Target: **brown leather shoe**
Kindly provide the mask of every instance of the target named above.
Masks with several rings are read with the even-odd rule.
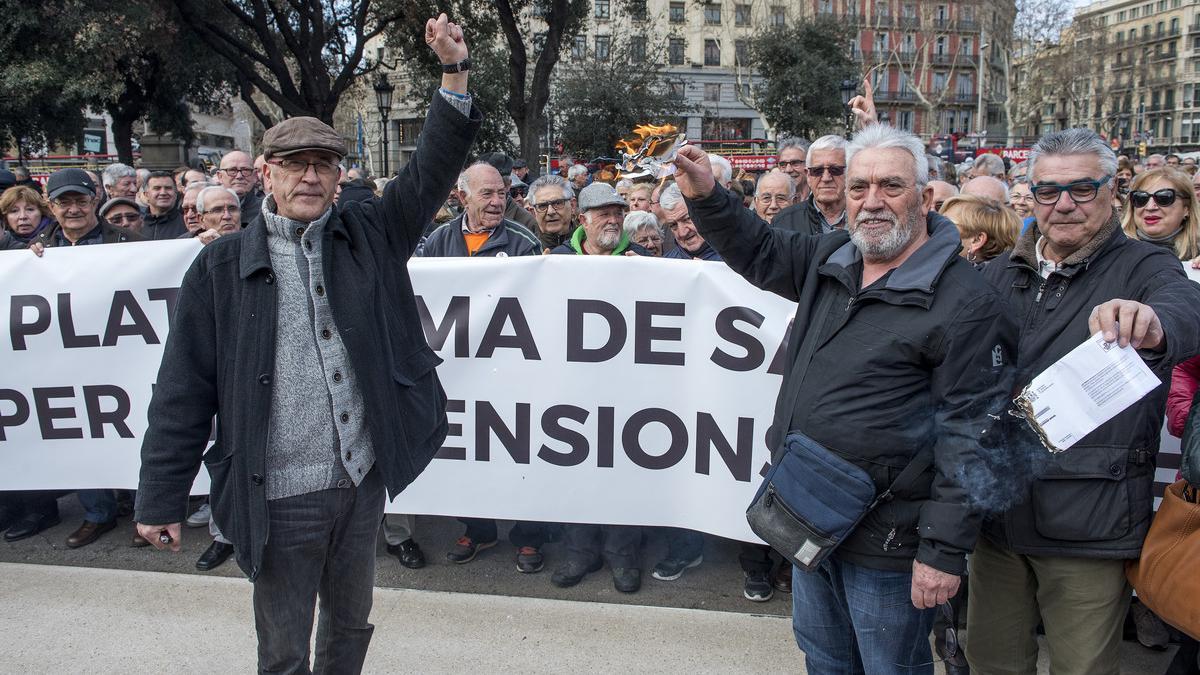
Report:
[[[92,543],[105,533],[112,530],[116,527],[116,519],[103,523],[94,523],[85,520],[79,528],[66,539],[66,546],[69,548],[78,548]]]

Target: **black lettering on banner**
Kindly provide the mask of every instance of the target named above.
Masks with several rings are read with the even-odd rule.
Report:
[[[20,426],[29,420],[30,407],[28,401],[20,392],[12,389],[0,389],[0,408],[5,407],[1,404],[6,401],[12,403],[14,407],[14,412],[8,415],[0,414],[0,441],[7,440],[4,428]]]
[[[466,460],[466,450],[465,446],[449,446],[444,444],[434,456],[439,459],[458,460]],[[447,413],[464,413],[466,409],[465,400],[455,399],[448,399],[446,406]],[[448,425],[447,442],[452,438],[462,438],[462,424],[450,422]]]
[[[681,303],[638,301],[635,305],[634,362],[640,364],[673,365],[683,366],[685,362],[685,354],[680,352],[661,352],[653,350],[653,342],[658,341],[681,342],[683,330],[679,327],[654,326],[653,321],[654,316],[677,316],[681,317],[685,315],[685,305]]]
[[[477,401],[475,407],[475,461],[490,461],[490,449],[491,437],[494,433],[514,461],[519,464],[529,464],[531,441],[530,427],[531,405],[527,403],[516,403],[516,431],[511,431],[489,401]]]
[[[747,372],[755,370],[765,361],[765,348],[751,333],[740,331],[735,324],[740,321],[747,323],[756,328],[760,328],[766,318],[761,314],[748,307],[727,307],[719,312],[715,320],[715,331],[720,338],[731,344],[741,348],[746,352],[744,356],[736,357],[724,351],[718,346],[714,350],[710,360],[720,367],[735,372]]]
[[[469,357],[469,328],[470,298],[466,296],[452,296],[440,324],[435,324],[431,313],[422,296],[416,295],[417,307],[426,341],[433,350],[440,351],[444,346],[452,329],[454,333],[454,347],[453,356],[459,358]]]
[[[710,476],[711,458],[711,449],[715,446],[719,455],[733,477],[740,482],[749,482],[752,470],[751,466],[754,438],[753,440],[754,422],[753,418],[739,417],[736,439],[736,450],[722,432],[718,424],[711,414],[701,411],[697,416],[696,439],[696,473]]]
[[[496,308],[482,338],[475,358],[490,358],[497,348],[518,348],[526,360],[541,360],[528,322],[516,297],[500,297],[497,302]],[[514,331],[514,335],[503,335],[504,328],[511,321]]]
[[[58,319],[64,348],[87,348],[100,346],[100,335],[78,335],[75,330],[71,308],[71,297],[69,293],[58,293],[57,298]]]
[[[178,286],[170,288],[160,288],[148,289],[147,293],[148,297],[151,301],[162,301],[166,308],[168,323],[172,320],[177,303],[180,290]]]
[[[636,411],[626,422],[622,431],[622,442],[625,453],[637,466],[647,469],[656,470],[670,468],[683,459],[686,454],[688,446],[688,433],[684,422],[672,412],[661,408],[650,408]],[[666,451],[657,456],[646,453],[640,442],[640,432],[647,424],[660,423],[670,431],[671,441]]]
[[[51,321],[51,309],[47,299],[37,295],[12,295],[10,303],[9,329],[13,351],[27,350],[26,337],[43,333],[49,328]],[[26,309],[36,309],[36,314],[31,322],[25,322],[24,317]]]
[[[134,436],[126,421],[131,409],[130,396],[120,387],[113,385],[84,385],[82,389],[90,428],[91,438],[104,438],[104,424],[111,424],[120,438],[133,438]],[[101,408],[101,398],[110,398],[116,402],[114,410],[105,412]]]
[[[611,407],[599,407],[598,412],[597,435],[597,466],[601,468],[612,468],[614,465],[615,409]]]
[[[566,444],[571,450],[565,453],[555,450],[544,444],[540,447],[537,458],[557,466],[566,467],[579,465],[587,459],[589,452],[587,437],[581,432],[566,428],[561,424],[561,420],[566,419],[582,424],[588,419],[588,411],[580,407],[569,405],[555,405],[546,409],[541,418],[542,431],[549,438]]]
[[[119,290],[114,293],[101,346],[115,346],[119,337],[132,336],[140,336],[147,345],[161,344],[152,324],[134,297],[132,292],[127,290]],[[124,323],[126,313],[132,321],[131,325]]]
[[[619,309],[610,303],[598,300],[568,299],[567,306],[567,349],[566,358],[567,362],[597,363],[609,360],[616,356],[624,346],[627,336],[627,328],[625,320]],[[584,346],[584,318],[588,313],[602,317],[607,322],[609,329],[609,335],[607,341],[599,347],[591,348]]]
[[[82,428],[59,428],[54,426],[54,419],[74,419],[76,416],[74,407],[56,408],[51,407],[51,399],[73,397],[75,393],[73,387],[48,387],[33,389],[34,406],[37,416],[43,440],[81,439],[85,437]]]

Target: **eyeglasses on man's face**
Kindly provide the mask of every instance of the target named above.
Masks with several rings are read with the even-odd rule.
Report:
[[[1075,204],[1079,204],[1091,202],[1096,198],[1099,188],[1107,184],[1113,179],[1111,174],[1095,180],[1085,179],[1073,181],[1065,184],[1042,182],[1034,184],[1031,189],[1035,202],[1044,205],[1052,205],[1057,204],[1062,193],[1066,192]]]
[[[339,164],[326,160],[306,161],[302,160],[286,158],[282,159],[269,161],[268,163],[278,167],[286,174],[293,175],[299,175],[307,173],[309,167],[311,166],[319,177],[323,178],[327,178],[335,176],[339,174]]]
[[[534,205],[534,209],[540,213],[544,213],[550,210],[558,211],[562,210],[569,200],[564,199],[560,199],[556,200],[551,200],[539,203]]]

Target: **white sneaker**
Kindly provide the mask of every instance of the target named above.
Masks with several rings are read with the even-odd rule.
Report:
[[[203,527],[208,525],[211,517],[211,506],[206,502],[190,516],[186,519],[186,526],[194,528]]]

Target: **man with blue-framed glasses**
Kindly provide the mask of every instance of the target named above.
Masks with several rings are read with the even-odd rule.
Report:
[[[1117,674],[1120,661],[1118,650],[1131,593],[1124,573],[1125,560],[1137,558],[1151,518],[1153,479],[1168,387],[1161,387],[1063,452],[1051,455],[1024,428],[1015,428],[1004,444],[1014,488],[1010,504],[987,520],[970,565],[967,657],[973,671],[987,674],[1036,672],[1038,623],[1044,624],[1052,673]],[[1200,351],[1200,286],[1187,279],[1177,258],[1162,249],[1125,237],[1112,204],[1118,160],[1106,142],[1089,129],[1071,129],[1042,137],[1030,153],[1029,172],[1035,222],[1020,236],[1014,250],[989,262],[983,273],[1004,295],[1020,329],[1017,351],[1017,390],[1096,332],[1124,346],[1132,345],[1164,383],[1175,364]]]

